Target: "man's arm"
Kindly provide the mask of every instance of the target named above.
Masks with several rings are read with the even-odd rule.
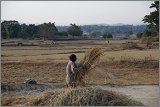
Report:
[[[77,68],[72,62],[71,67],[72,74],[73,73],[75,73],[79,72],[82,68],[83,67],[79,67]]]

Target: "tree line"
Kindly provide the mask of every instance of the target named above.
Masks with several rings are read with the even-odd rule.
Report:
[[[75,24],[70,24],[70,25],[67,29],[67,31],[58,31],[57,26],[56,28],[55,23],[50,23],[52,22],[40,24],[39,25],[31,24],[28,25],[24,24],[20,24],[18,21],[12,20],[9,21],[3,21],[1,24],[1,34],[3,39],[14,38],[32,39],[45,39],[43,40],[50,39],[56,39],[58,37],[67,37],[68,35],[75,36],[82,36],[82,32],[83,33],[80,27]]]
[[[83,35],[84,37],[83,32],[86,33],[87,33],[92,37],[97,37],[102,36],[105,38],[112,38],[112,35],[117,35],[115,34],[124,35],[130,35],[134,33],[134,34],[138,32],[143,32],[145,28],[145,26],[143,25],[139,25],[135,26],[131,25],[115,26],[106,26],[90,25],[78,26],[75,24],[70,24],[70,26],[55,26],[55,23],[51,23],[51,22],[37,25],[33,24],[25,25],[27,24],[21,24],[17,21],[12,20],[10,21],[3,21],[1,24],[2,39],[12,38],[16,38],[31,39],[39,38],[40,39],[54,39],[58,37],[68,37],[68,35],[75,36],[79,36],[79,37]]]
[[[132,25],[125,25],[117,26],[113,26],[109,25],[111,26],[99,25],[82,25],[84,26],[80,26],[83,31],[84,32],[89,33],[92,37],[101,36],[108,34],[117,35],[127,35],[136,34],[140,32],[143,32],[145,30],[146,26],[147,25],[134,25],[136,26]],[[57,28],[61,31],[67,31],[68,26],[57,26]]]

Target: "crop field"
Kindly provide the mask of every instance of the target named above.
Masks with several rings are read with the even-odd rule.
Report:
[[[107,72],[115,78],[117,78],[112,80],[117,83],[132,84],[158,84],[158,49],[145,49],[140,50],[136,49],[124,49],[122,45],[123,44],[127,45],[127,41],[122,40],[120,41],[112,40],[108,45],[107,41],[101,40],[98,41],[94,40],[89,40],[87,41],[59,41],[54,45],[49,44],[41,46],[6,46],[2,47],[2,53],[1,51],[2,59],[1,57],[2,65],[2,82],[23,82],[26,78],[30,78],[35,79],[39,82],[44,82],[48,81],[57,82],[64,82],[65,78],[65,68],[69,59],[68,60],[68,56],[74,52],[77,56],[77,62],[81,61],[84,56],[85,51],[90,48],[96,47],[103,48],[104,52],[99,62],[96,66],[97,71],[94,68],[92,75],[95,75],[95,77],[93,76],[86,78],[91,80],[87,82],[95,81],[98,84],[103,83],[101,84],[106,84],[107,80],[111,82],[110,78],[109,80],[105,76],[102,81],[99,77]],[[91,79],[97,77],[96,81]],[[131,41],[137,43],[138,41],[133,40]]]
[[[138,40],[110,40],[108,44],[108,40],[88,40],[66,41],[58,41],[54,44],[51,44],[50,41],[45,41],[46,44],[34,45],[33,43],[38,44],[38,41],[34,40],[36,41],[32,41],[32,45],[30,46],[27,45],[21,46],[6,45],[1,47],[1,84],[13,84],[22,83],[28,78],[36,80],[38,84],[45,83],[52,83],[65,84],[66,71],[65,71],[68,60],[69,62],[68,56],[73,53],[77,55],[77,63],[81,61],[83,58],[86,50],[96,47],[101,48],[104,52],[99,61],[95,65],[94,69],[90,73],[85,79],[86,84],[91,85],[159,85],[159,63],[158,58],[159,60],[158,46],[154,46],[148,49],[145,44],[141,44]],[[6,95],[3,94],[5,98]]]

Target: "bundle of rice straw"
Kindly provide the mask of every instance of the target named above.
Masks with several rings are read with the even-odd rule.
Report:
[[[100,88],[92,87],[84,87],[86,88],[81,88],[71,89],[61,88],[50,90],[48,90],[34,96],[32,96],[28,98],[26,97],[27,101],[21,103],[20,102],[21,106],[145,106],[140,102],[135,100],[127,96],[117,92],[112,91],[104,90]],[[20,105],[11,105],[13,106],[20,106]],[[2,104],[3,106],[7,106],[9,105],[7,105]]]
[[[91,69],[94,69],[92,67],[98,60],[99,62],[100,57],[103,53],[102,49],[100,48],[93,48],[89,49],[89,50],[85,52],[85,56],[84,56],[83,60],[80,61],[79,66],[85,67],[84,68],[82,72],[78,72],[76,76],[77,80],[77,84],[82,85],[84,85],[85,84],[84,79],[87,74],[88,74]]]

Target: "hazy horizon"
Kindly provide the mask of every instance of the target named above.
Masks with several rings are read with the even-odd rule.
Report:
[[[144,24],[142,20],[145,15],[150,14],[150,12],[154,10],[149,8],[150,6],[154,1],[1,1],[1,21],[6,20],[15,20],[22,24],[22,23],[29,24],[39,24],[51,22],[55,22],[56,27],[57,26],[67,26],[71,24],[69,23],[74,23],[78,25],[89,25],[104,24],[111,25],[118,24],[139,25]]]

